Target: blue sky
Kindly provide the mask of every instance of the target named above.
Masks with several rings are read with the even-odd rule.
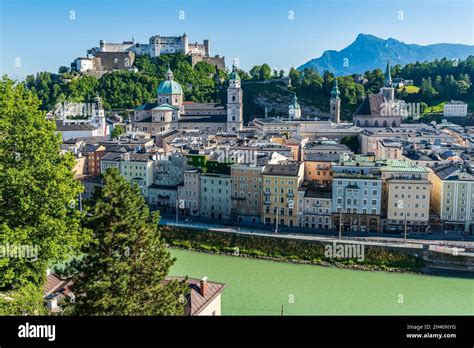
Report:
[[[211,42],[211,54],[225,55],[228,66],[236,56],[244,70],[265,62],[278,69],[298,66],[330,49],[339,50],[351,43],[360,32],[385,38],[392,37],[408,43],[426,44],[443,42],[473,44],[474,19],[473,0],[242,0],[29,0],[1,0],[0,73],[20,77],[39,71],[56,71],[60,65],[67,65],[78,56],[84,56],[87,49],[97,45],[100,39],[110,42],[120,42],[134,37],[136,41],[145,43],[151,35],[179,35],[186,31],[192,43],[208,38]],[[185,19],[179,20],[179,11],[184,11]],[[294,20],[289,19],[290,10],[294,12]],[[403,11],[403,19],[399,20],[399,11]],[[72,10],[76,18],[70,19]]]

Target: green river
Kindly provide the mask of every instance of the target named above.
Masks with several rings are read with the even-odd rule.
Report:
[[[208,277],[210,281],[222,282],[228,285],[222,295],[222,315],[281,315],[282,304],[285,315],[375,315],[379,314],[394,315],[412,315],[461,314],[470,315],[474,314],[474,280],[465,278],[431,276],[382,272],[357,271],[312,265],[302,265],[220,255],[214,255],[190,251],[171,249],[171,253],[177,260],[171,271],[171,275],[187,275],[193,278]]]

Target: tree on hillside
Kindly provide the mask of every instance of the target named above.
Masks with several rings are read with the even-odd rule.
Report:
[[[182,282],[174,281],[164,284],[163,280],[174,262],[160,237],[158,226],[159,216],[157,212],[151,214],[138,187],[130,185],[119,173],[117,169],[109,169],[103,177],[104,185],[85,223],[87,227],[94,231],[93,242],[83,249],[84,257],[74,263],[75,274],[74,281],[75,304],[68,310],[77,315],[182,315],[184,311],[183,301],[188,290],[187,285]]]
[[[436,90],[432,87],[432,84],[431,77],[427,77],[429,78],[423,78],[422,80],[421,87],[419,92],[426,100],[430,100],[434,98],[437,94]]]
[[[365,88],[368,93],[374,93],[372,94],[378,93],[380,88],[383,86],[384,82],[384,74],[381,69],[374,69],[376,70],[364,72],[366,73],[364,74],[365,78],[367,78],[368,82],[366,83]]]
[[[82,187],[73,177],[74,157],[70,154],[61,154],[61,137],[55,131],[55,124],[46,120],[44,112],[39,110],[40,102],[37,97],[22,84],[16,84],[5,76],[0,83],[0,246],[21,247],[25,252],[8,257],[0,258],[0,292],[21,291],[22,287],[41,289],[46,275],[46,269],[51,263],[64,260],[89,241],[89,233],[79,227],[79,213],[72,205],[77,199]]]
[[[250,75],[253,80],[258,80],[260,77],[261,66],[260,65],[256,65],[252,67],[249,72]]]
[[[301,74],[298,70],[293,67],[292,66],[287,77],[289,77],[291,82],[291,86],[295,87],[295,88],[300,84],[301,80]]]
[[[104,103],[104,108],[124,109],[135,108],[148,101],[152,101],[156,96],[156,88],[158,84],[157,78],[142,74],[138,74],[126,71],[116,71],[104,75],[99,81],[98,92]]]
[[[262,65],[259,74],[259,79],[262,80],[268,80],[272,78],[272,70],[269,65],[265,63],[265,64]]]
[[[58,73],[61,74],[69,73],[72,70],[68,67],[64,66],[60,66],[58,70]]]

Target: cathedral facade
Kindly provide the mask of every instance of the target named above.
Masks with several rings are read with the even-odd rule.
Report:
[[[243,97],[240,77],[234,67],[229,79],[229,86],[227,90],[227,103],[226,107],[213,103],[197,103],[184,101],[184,94],[181,85],[174,80],[172,71],[169,68],[164,79],[159,85],[157,89],[157,97],[156,102],[143,104],[135,110],[132,122],[133,129],[149,133],[153,136],[171,130],[193,130],[201,132],[236,132],[242,129],[243,125]]]

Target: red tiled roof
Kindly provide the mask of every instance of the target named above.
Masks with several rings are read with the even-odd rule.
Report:
[[[203,311],[218,295],[222,293],[226,286],[225,284],[221,283],[207,281],[207,290],[205,296],[202,296],[200,292],[200,279],[194,279],[190,278],[192,279],[187,279],[187,283],[190,289],[190,293],[187,298],[187,302],[185,311],[185,315],[189,316],[193,316],[197,315]],[[175,280],[183,280],[184,277],[171,276],[166,278],[166,281]]]
[[[57,291],[63,289],[67,291],[65,292],[69,292],[68,288],[72,282],[69,280],[62,279],[56,275],[51,273],[47,276],[46,281],[43,287],[45,297]]]

